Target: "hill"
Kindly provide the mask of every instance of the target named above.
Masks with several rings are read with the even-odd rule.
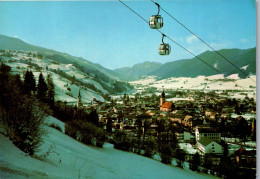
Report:
[[[18,39],[0,35],[0,57],[7,65],[11,66],[13,72],[23,76],[26,70],[32,70],[36,79],[41,71],[46,78],[49,72],[52,76],[55,84],[56,100],[60,100],[75,103],[80,89],[81,91],[83,102],[89,103],[95,98],[100,101],[104,101],[102,96],[108,93],[122,93],[134,88],[131,85],[125,82],[119,80],[115,73],[101,66],[101,65],[90,62],[79,57],[74,57],[67,54],[44,48],[31,45],[24,42]]]
[[[196,77],[201,75],[208,76],[214,75],[218,74],[218,73],[195,57],[191,59],[184,59],[166,63],[164,64],[156,64],[145,67],[146,64],[149,64],[149,62],[142,64],[137,64],[130,68],[125,68],[117,69],[114,71],[129,78],[131,74],[134,80],[139,79],[144,75],[151,76],[155,76],[163,78],[176,77]],[[217,51],[221,54],[243,71],[247,74],[252,75],[256,75],[256,48],[247,49],[243,50],[239,49],[224,49]],[[224,76],[228,76],[232,74],[238,74],[240,78],[246,78],[246,76],[240,71],[234,67],[220,56],[216,53],[212,51],[207,51],[197,56],[207,63],[221,72]],[[139,69],[144,69],[141,73],[137,73],[136,66]]]
[[[58,62],[58,63],[71,64],[77,64],[77,65],[82,68],[80,69],[86,72],[88,71],[92,72],[96,72],[97,71],[105,75],[110,78],[114,79],[115,80],[120,80],[120,78],[118,74],[111,70],[107,69],[100,65],[87,60],[80,57],[75,57],[68,54],[45,48],[29,44],[17,38],[10,37],[2,35],[0,35],[0,49],[5,50],[13,50],[11,51],[21,50],[34,52],[38,52],[40,54]]]
[[[162,65],[161,63],[155,62],[151,62],[145,61],[147,62],[140,63],[135,65],[131,67],[127,67],[119,68],[114,70],[115,72],[124,76],[129,80],[133,80],[137,79],[142,76],[150,73],[159,69]]]
[[[97,179],[102,178],[123,178],[127,179],[134,178],[138,179],[139,178],[170,178],[174,177],[179,179],[194,178],[202,179],[211,178],[218,178],[213,176],[194,172],[163,164],[161,162],[135,154],[114,149],[112,144],[105,144],[104,148],[90,147],[79,142],[64,134],[64,123],[63,123],[52,117],[47,117],[44,128],[47,134],[43,140],[43,144],[40,149],[34,157],[30,157],[14,146],[10,140],[2,134],[0,129],[0,147],[1,155],[0,178],[93,178]],[[57,130],[48,126],[52,123],[54,123],[60,126],[63,132]]]

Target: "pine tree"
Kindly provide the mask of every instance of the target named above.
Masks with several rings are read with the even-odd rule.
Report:
[[[0,104],[7,107],[9,106],[10,99],[9,101],[10,92],[11,92],[9,87],[10,75],[9,73],[11,70],[10,66],[8,66],[3,63],[1,63],[0,70]],[[3,112],[0,112],[0,116],[1,114]],[[1,62],[1,58],[0,60]]]
[[[43,73],[40,73],[37,87],[37,96],[40,100],[45,101],[46,99],[47,89],[48,91],[47,85],[42,74]]]
[[[25,74],[24,80],[24,84],[25,92],[30,95],[33,93],[34,94],[36,90],[36,84],[33,73],[31,72],[33,71],[29,71],[27,70]]]
[[[47,79],[47,86],[48,90],[47,95],[47,100],[50,106],[53,107],[54,103],[55,90],[55,86],[54,85],[50,74],[48,74]]]
[[[99,118],[96,110],[92,110],[89,115],[90,121],[91,119],[91,122],[97,126],[98,126],[99,122]]]

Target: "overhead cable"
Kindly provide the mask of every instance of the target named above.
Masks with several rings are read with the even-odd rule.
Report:
[[[187,27],[173,16],[165,10],[160,6],[158,7],[163,11],[179,24],[192,34],[207,46],[220,56],[234,67],[245,75],[247,77],[248,75],[250,79],[255,83],[256,83],[256,81],[252,79],[249,75],[249,74],[246,73],[242,70],[229,60],[223,55],[216,50],[210,45],[206,42],[193,32]],[[156,4],[156,2],[155,2],[152,0],[150,1]]]
[[[171,38],[166,35],[161,30],[157,29],[156,30],[163,35],[164,34],[166,38],[167,38],[183,49],[195,57],[208,66],[220,74],[222,74],[219,70],[209,64],[196,55],[186,48]],[[139,17],[147,23],[149,24],[149,22],[139,14],[130,7],[120,0],[118,0],[118,1],[130,10]],[[245,90],[245,88],[243,88],[243,87],[239,85],[234,82],[235,84]]]

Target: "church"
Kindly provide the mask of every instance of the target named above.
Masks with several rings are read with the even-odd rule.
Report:
[[[165,99],[165,94],[164,89],[161,95],[160,102],[160,111],[164,111],[169,112],[173,111],[175,106],[174,105],[172,102],[166,102]]]

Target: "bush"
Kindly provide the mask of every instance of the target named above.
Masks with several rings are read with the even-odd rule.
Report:
[[[121,150],[128,151],[129,151],[129,150],[131,147],[132,146],[130,137],[128,135],[125,131],[117,130],[114,133],[114,148]]]
[[[190,161],[190,169],[193,171],[198,171],[199,169],[199,167],[201,163],[201,161],[199,153],[198,152],[194,155],[193,155],[191,160]]]
[[[164,144],[162,145],[161,145],[159,153],[160,153],[161,161],[162,163],[167,164],[171,164],[172,159],[173,155],[173,152],[171,148],[168,144]]]
[[[184,150],[183,152],[183,150],[178,148],[178,149],[175,150],[174,156],[177,160],[178,158],[177,163],[178,167],[183,168],[183,162],[184,164],[186,154]]]
[[[144,149],[145,151],[144,156],[152,158],[151,157],[156,153],[157,149],[156,151],[157,147],[157,144],[155,138],[151,136],[150,135],[146,141],[145,141],[144,145]]]
[[[77,140],[86,144],[95,146],[99,147],[103,147],[103,145],[107,140],[107,136],[104,130],[95,126],[95,125],[89,122],[81,120],[72,120],[74,121],[70,121],[65,124],[65,134],[66,134],[72,137]]]

